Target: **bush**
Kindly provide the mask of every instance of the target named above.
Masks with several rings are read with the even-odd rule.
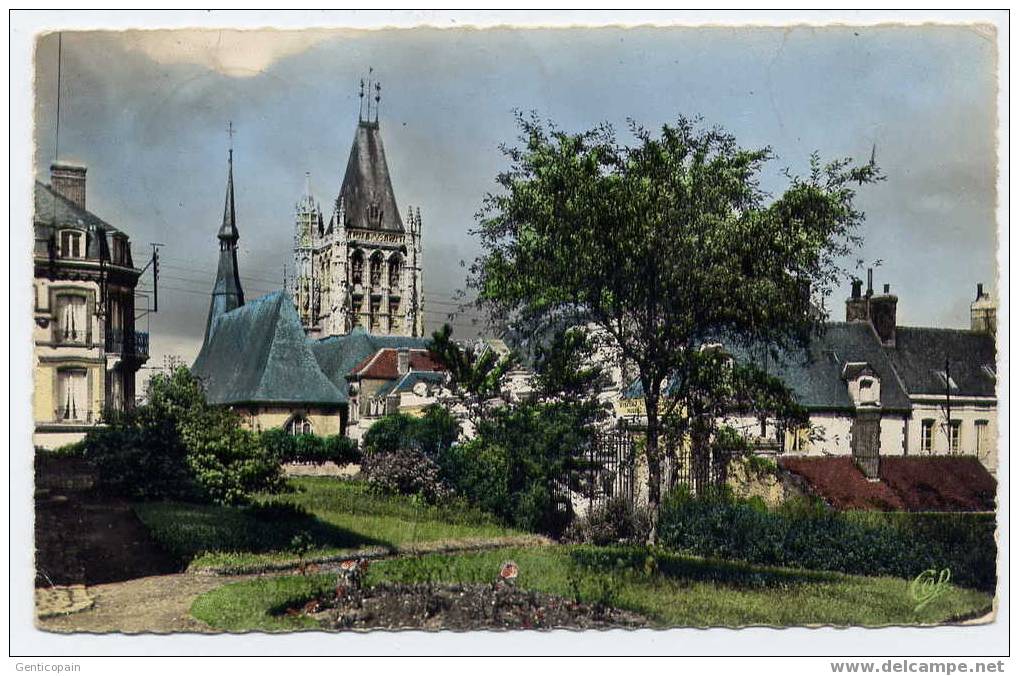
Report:
[[[356,442],[341,435],[337,435],[321,437],[311,434],[293,435],[284,429],[274,429],[260,433],[259,440],[265,451],[282,463],[303,463],[322,464],[326,462],[333,462],[339,465],[354,463],[359,460]]]
[[[566,539],[575,542],[598,545],[604,545],[624,543],[633,544],[645,544],[650,533],[650,520],[646,509],[636,506],[628,499],[617,496],[593,508],[590,513],[574,521],[567,532]]]
[[[587,411],[571,404],[525,404],[517,407],[500,409],[479,424],[477,437],[466,444],[449,447],[437,457],[443,478],[456,492],[511,526],[534,532],[542,532],[557,537],[562,534],[572,518],[571,506],[557,502],[555,488],[570,480],[571,471],[577,467],[578,450],[583,449],[590,439],[588,426],[584,424]]]
[[[398,450],[376,452],[366,455],[362,462],[361,470],[370,486],[377,491],[384,493],[418,496],[426,502],[437,503],[448,497],[451,493],[441,479],[438,465],[419,450],[411,448],[403,448]]]
[[[158,373],[149,383],[148,404],[109,419],[107,426],[90,430],[83,443],[83,456],[97,469],[97,488],[107,493],[135,499],[180,499],[209,501],[226,504],[244,503],[253,492],[278,490],[283,484],[278,458],[264,450],[255,434],[242,428],[238,415],[228,409],[207,405],[200,382],[185,368],[181,366],[168,375]]]
[[[509,462],[507,454],[503,447],[487,443],[482,438],[476,438],[466,443],[450,446],[439,455],[438,462],[441,479],[452,488],[454,492],[482,510],[504,518],[510,501],[508,481],[508,470]]]
[[[686,553],[763,564],[871,575],[888,575],[911,579],[927,569],[950,569],[952,582],[993,593],[995,582],[996,551],[993,514],[893,514],[838,512],[821,508],[816,503],[802,501],[770,511],[761,504],[733,498],[728,490],[717,490],[695,499],[684,488],[670,494],[663,505],[659,528],[661,545]]]
[[[67,444],[58,447],[54,449],[44,449],[36,447],[37,454],[39,453],[49,455],[50,457],[73,458],[80,458],[84,457],[85,444],[83,439],[79,441]]]
[[[418,446],[416,439],[417,419],[405,414],[399,413],[385,416],[373,424],[366,432],[362,441],[365,456],[393,452],[407,448],[413,448]]]
[[[185,448],[174,431],[149,424],[134,424],[125,420],[106,427],[98,427],[88,432],[83,444],[83,456],[96,471],[97,490],[103,493],[136,500],[161,500],[165,499],[202,500],[203,493],[194,476],[188,471]]]
[[[433,459],[455,442],[460,434],[460,425],[451,414],[440,406],[428,406],[423,416],[419,418],[400,413],[387,415],[375,423],[365,434],[363,441],[364,453],[367,455],[412,448]]]

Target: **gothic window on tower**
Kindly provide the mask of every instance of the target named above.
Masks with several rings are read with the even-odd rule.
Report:
[[[381,253],[377,252],[370,258],[369,276],[370,274],[370,284],[373,289],[378,287],[381,283],[382,267],[382,257]]]
[[[363,284],[364,258],[362,252],[358,250],[353,253],[351,257],[351,283],[354,285],[358,285]]]
[[[372,299],[370,302],[370,317],[369,322],[370,330],[374,332],[379,331],[380,327],[380,299]]]
[[[391,332],[395,332],[401,330],[402,324],[400,314],[400,301],[392,298],[389,302],[389,311]]]
[[[362,301],[359,299],[353,301],[352,306],[352,326],[362,326]]]
[[[401,262],[399,254],[395,254],[389,259],[388,268],[388,284],[390,293],[399,293],[399,286]]]

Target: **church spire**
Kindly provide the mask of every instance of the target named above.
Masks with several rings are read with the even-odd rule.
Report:
[[[230,140],[230,144],[228,160],[228,174],[223,219],[218,236],[221,241],[227,240],[238,241],[239,235],[236,225],[236,218],[234,196],[233,173],[233,153],[232,138],[234,132],[231,121],[228,126],[228,133]]]
[[[239,270],[237,262],[237,246],[239,235],[236,225],[236,215],[234,199],[233,170],[233,154],[232,141],[233,129],[231,123],[228,129],[231,141],[228,158],[228,175],[223,220],[218,233],[220,253],[216,279],[212,293],[204,340],[208,341],[213,327],[218,317],[244,304],[244,298],[239,276]]]

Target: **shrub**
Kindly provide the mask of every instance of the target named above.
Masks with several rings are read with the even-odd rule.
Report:
[[[273,499],[265,502],[252,504],[244,508],[247,513],[258,521],[270,523],[279,523],[289,521],[299,521],[314,518],[312,514],[302,506],[291,502],[287,502]]]
[[[392,451],[407,448],[412,448],[420,451],[430,458],[435,458],[456,441],[460,432],[460,425],[451,414],[440,406],[429,406],[422,417],[418,418],[400,413],[387,415],[375,423],[365,434],[363,441],[364,453],[368,454]]]
[[[256,435],[242,428],[238,415],[228,409],[207,405],[200,382],[186,368],[181,367],[168,374],[159,374],[150,379],[148,395],[149,403],[110,419],[107,426],[91,430],[84,440],[84,457],[97,469],[97,486],[101,491],[134,499],[162,499],[171,498],[211,501],[226,504],[243,503],[253,492],[279,489],[283,482],[278,458],[264,450]]]
[[[407,448],[417,447],[415,435],[418,420],[406,414],[398,413],[385,416],[373,424],[366,432],[362,441],[365,456],[396,451]]]
[[[334,462],[340,465],[349,464],[358,461],[357,445],[352,439],[339,435],[320,437],[313,434],[293,435],[283,429],[274,429],[260,433],[259,440],[265,451],[283,463],[305,463],[322,464],[326,462]]]
[[[84,457],[85,444],[84,439],[79,441],[63,445],[53,449],[42,449],[37,446],[36,451],[54,457],[79,458]]]
[[[726,489],[695,498],[682,489],[671,493],[664,503],[659,526],[660,539],[663,546],[687,553],[768,565],[786,566],[869,575],[889,575],[911,579],[928,568],[950,568],[953,582],[985,591],[994,590],[996,551],[993,514],[893,514],[838,512],[821,508],[815,503],[803,501],[771,511],[748,500],[735,500]]]
[[[367,455],[363,458],[361,469],[369,485],[374,489],[384,493],[418,496],[427,502],[436,503],[449,496],[449,490],[441,480],[438,464],[418,450],[411,448],[402,448],[397,450],[376,452]]]
[[[568,540],[587,544],[604,545],[624,543],[633,544],[642,544],[646,542],[650,532],[650,521],[647,510],[636,505],[626,498],[618,496],[596,506],[585,516],[574,521],[567,532],[566,536]]]

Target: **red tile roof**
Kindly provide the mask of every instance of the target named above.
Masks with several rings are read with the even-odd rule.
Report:
[[[365,359],[351,370],[350,375],[361,378],[387,380],[394,380],[401,376],[398,372],[398,349],[384,347]],[[410,370],[421,372],[443,372],[448,369],[428,350],[412,349],[409,352],[409,360]]]
[[[991,511],[995,510],[996,481],[975,457],[881,457],[879,474],[880,481],[867,481],[849,456],[817,458],[795,457],[779,458],[779,464],[783,469],[804,479],[813,492],[837,509],[854,509],[888,511]]]

